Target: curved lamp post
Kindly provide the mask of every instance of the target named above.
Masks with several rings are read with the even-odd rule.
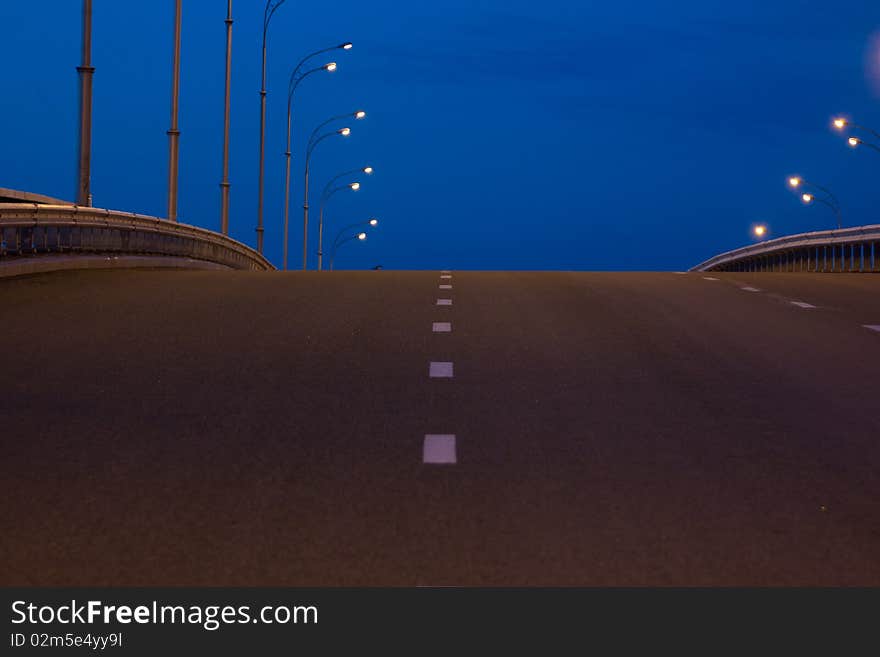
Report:
[[[804,204],[808,205],[814,202],[818,202],[830,207],[837,217],[838,225],[838,229],[840,229],[842,225],[842,221],[840,208],[835,204],[824,199],[816,197],[815,195],[808,193],[802,193],[801,198]]]
[[[268,28],[272,17],[277,10],[286,0],[267,0],[264,12],[262,47],[262,68],[261,81],[260,140],[259,167],[257,227],[257,250],[261,255],[263,251],[263,207],[264,173],[265,136],[266,96],[266,80],[267,38]]]
[[[361,232],[357,234],[349,237],[339,242],[335,243],[331,252],[330,261],[330,271],[334,270],[333,269],[333,264],[335,257],[337,249],[343,244],[356,239],[360,241],[364,241],[367,237],[366,232]]]
[[[833,127],[840,131],[850,128],[867,132],[880,139],[880,133],[870,128],[850,122],[847,118],[839,117],[834,119],[832,123]]]
[[[329,132],[319,136],[319,131],[332,122],[347,118],[353,118],[360,120],[366,116],[366,112],[359,110],[353,113],[350,113],[334,116],[317,126],[312,132],[309,139],[305,161],[304,182],[304,201],[303,205],[304,217],[303,250],[303,261],[302,268],[305,272],[307,265],[308,210],[309,210],[308,198],[309,190],[309,168],[311,155],[317,145],[325,139],[336,134],[347,137],[351,132],[350,128],[343,128],[333,132]]]
[[[81,65],[77,67],[79,78],[79,125],[78,132],[77,175],[76,204],[85,207],[91,206],[90,175],[91,151],[93,79],[95,70],[91,63],[92,23],[92,0],[83,0],[82,11],[82,34]]]
[[[816,200],[830,207],[835,213],[838,223],[838,229],[842,228],[842,215],[839,202],[834,194],[826,188],[806,180],[798,176],[793,176],[788,179],[789,186],[793,189],[797,189],[801,187],[812,187],[823,192],[829,197],[830,201],[816,197],[810,193],[802,193],[801,198],[805,204],[809,204]]]
[[[334,72],[337,68],[337,64],[332,62],[297,75],[299,69],[308,57],[305,57],[293,72],[289,82],[287,102],[287,118],[286,149],[285,153],[286,163],[285,186],[284,215],[283,260],[283,270],[287,271],[288,255],[289,198],[290,194],[291,126],[291,116],[293,95],[300,82],[308,76],[321,71]]]
[[[318,271],[322,271],[323,241],[323,223],[324,205],[334,193],[347,189],[357,192],[360,188],[360,182],[355,182],[334,188],[331,187],[338,179],[358,173],[363,173],[371,176],[374,170],[369,166],[360,169],[345,172],[333,177],[327,184],[322,192],[320,199],[318,238],[318,256],[317,267]]]
[[[366,221],[357,222],[344,227],[338,232],[331,249],[331,253],[329,270],[333,271],[333,263],[336,251],[341,244],[352,239],[357,238],[362,240],[366,238],[366,233],[362,231],[346,240],[340,241],[344,233],[349,230],[363,225],[367,225],[370,227],[375,227],[378,223],[378,219],[372,218]],[[363,238],[359,236],[363,234]]]
[[[231,79],[232,55],[232,28],[233,24],[232,13],[232,0],[228,0],[227,17],[225,21],[226,27],[226,60],[224,114],[224,130],[222,163],[222,177],[220,185],[221,191],[221,233],[225,235],[229,234],[229,206],[230,202],[229,195],[230,191],[229,174],[229,147],[230,125]]]
[[[861,145],[866,146],[876,151],[880,152],[880,147],[875,144],[868,142],[856,137],[849,137],[847,141],[850,147],[856,148]]]

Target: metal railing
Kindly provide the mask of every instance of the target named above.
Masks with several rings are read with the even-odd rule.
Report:
[[[880,271],[880,225],[870,225],[850,228],[797,234],[773,239],[720,254],[689,269],[695,272],[718,271],[796,271],[819,272],[857,272]]]
[[[219,233],[154,217],[89,207],[50,205],[31,203],[0,204],[0,263],[47,254],[85,255],[106,254],[140,256],[162,256],[208,262],[239,270],[266,271],[276,269],[268,260],[251,248]]]

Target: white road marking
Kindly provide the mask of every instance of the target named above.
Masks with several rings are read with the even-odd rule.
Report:
[[[451,279],[452,277],[452,276],[448,274],[444,274],[439,277],[442,279]]]
[[[423,451],[423,463],[428,464],[457,464],[456,443],[456,436],[447,434],[443,435],[429,434],[424,436]]]
[[[433,332],[452,332],[452,324],[449,322],[434,322],[432,328]]]
[[[449,270],[443,270],[439,273],[444,274],[451,274],[451,271]]]
[[[880,325],[863,325],[865,329],[866,328],[873,331],[880,333]]]
[[[813,309],[817,307],[813,305],[808,303],[797,301],[791,301],[790,303],[801,308],[808,309]]]
[[[751,292],[760,292],[761,290],[757,288],[746,286],[748,287],[741,287],[740,289],[744,291]]]
[[[432,378],[453,378],[453,362],[430,362],[429,371],[429,376]]]
[[[439,284],[439,289],[452,289],[452,285],[445,284],[447,285],[442,284],[440,286]]]
[[[685,275],[689,272],[674,272],[674,274],[681,275]]]
[[[720,279],[715,278],[711,277],[704,277],[704,280],[711,281],[719,281]]]
[[[451,306],[452,304],[452,300],[450,299],[438,299],[436,305],[441,306]]]

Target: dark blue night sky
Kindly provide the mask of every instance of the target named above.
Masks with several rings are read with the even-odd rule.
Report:
[[[363,108],[370,114],[347,140],[328,140],[316,150],[312,172],[313,205],[323,184],[335,174],[369,164],[377,170],[358,193],[337,193],[328,205],[325,233],[332,238],[341,226],[375,216],[382,222],[365,243],[348,243],[339,254],[336,268],[437,269],[679,270],[751,241],[750,227],[767,222],[772,236],[834,227],[835,219],[825,206],[804,207],[785,186],[785,177],[796,172],[833,190],[843,205],[844,225],[878,223],[880,154],[864,148],[853,152],[828,125],[838,112],[880,129],[880,3],[864,0],[720,0],[590,2],[561,0],[488,2],[479,0],[288,2],[277,11],[270,28],[265,217],[266,256],[281,266],[285,92],[290,69],[306,53],[350,39],[353,50],[333,53],[340,70],[311,76],[297,91],[294,115],[294,153],[290,248],[292,269],[302,264],[302,154],[307,133],[326,117]],[[92,190],[96,206],[160,216],[165,214],[174,3],[95,0],[93,61],[95,78]],[[0,2],[0,56],[4,62],[0,185],[68,199],[74,198],[81,2],[74,0]],[[184,0],[180,128],[182,132],[179,219],[204,228],[219,229],[226,1]],[[264,1],[236,0],[234,7],[231,173],[232,191],[231,236],[255,247],[259,129],[260,50]]]

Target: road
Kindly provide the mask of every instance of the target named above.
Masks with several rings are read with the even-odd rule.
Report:
[[[407,272],[259,273],[138,270],[56,273],[0,280],[0,393],[2,506],[0,512],[0,584],[11,586],[541,586],[703,586],[880,585],[880,333],[865,326],[880,326],[880,277],[871,275],[506,272]],[[434,332],[434,323],[449,323],[450,332]],[[441,437],[424,451],[427,434]]]

